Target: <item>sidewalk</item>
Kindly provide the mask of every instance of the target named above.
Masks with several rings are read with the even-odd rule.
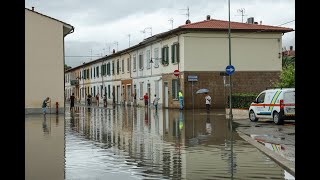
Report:
[[[248,142],[256,147],[263,152],[272,159],[274,160],[287,171],[293,175],[295,175],[295,121],[290,120],[286,121],[284,125],[277,125],[273,123],[272,119],[260,119],[256,122],[251,122],[249,119],[248,110],[244,109],[232,109],[233,120],[236,125],[236,130],[241,137]],[[226,109],[226,117],[229,118],[229,109]]]

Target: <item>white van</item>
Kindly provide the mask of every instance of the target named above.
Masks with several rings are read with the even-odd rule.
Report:
[[[284,120],[289,119],[295,119],[295,88],[280,88],[278,89],[271,89],[265,90],[259,94],[255,100],[251,105],[249,109],[249,119],[254,122],[258,121],[259,118],[269,118],[273,119],[274,123],[280,125],[278,124],[283,124]]]

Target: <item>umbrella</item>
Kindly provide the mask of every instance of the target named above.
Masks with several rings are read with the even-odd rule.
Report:
[[[210,91],[207,89],[200,89],[195,93],[198,94],[208,93]]]

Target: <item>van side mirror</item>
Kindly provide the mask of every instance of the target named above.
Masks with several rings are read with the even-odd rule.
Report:
[[[258,103],[257,99],[256,99],[252,102],[254,103]]]

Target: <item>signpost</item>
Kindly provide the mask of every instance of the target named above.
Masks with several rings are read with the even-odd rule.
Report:
[[[174,70],[174,73],[172,73],[176,76],[179,76],[179,70]]]
[[[235,70],[234,66],[230,65],[229,64],[226,68],[226,73],[229,75],[233,74],[235,71]]]

